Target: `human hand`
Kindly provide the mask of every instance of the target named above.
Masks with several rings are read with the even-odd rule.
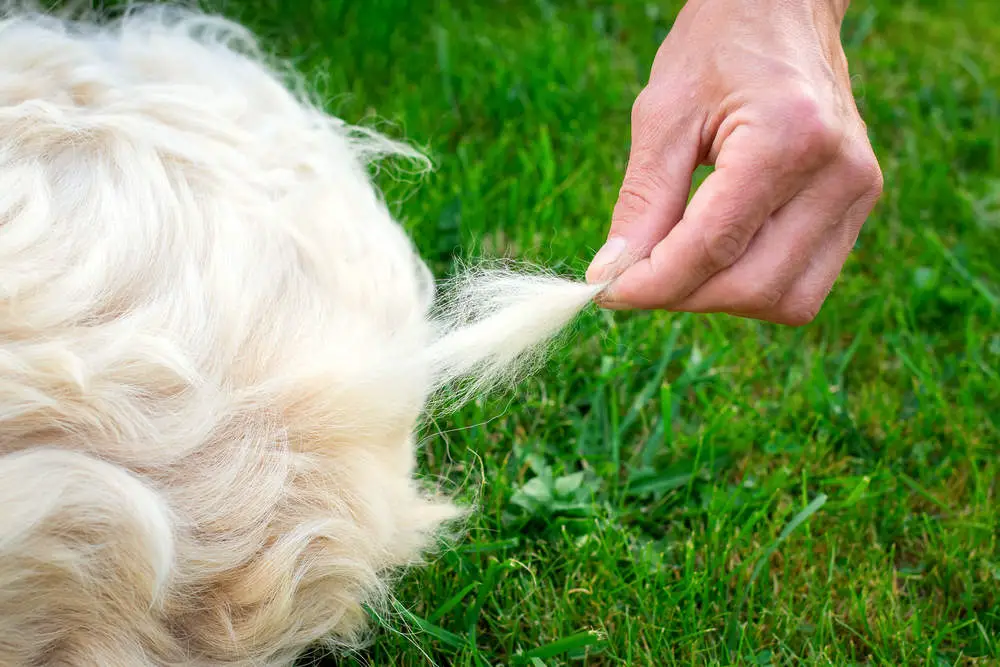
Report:
[[[848,69],[839,34],[848,0],[689,0],[656,55],[648,84],[636,100],[632,113],[632,149],[607,242],[586,272],[589,283],[614,279],[598,300],[605,307],[727,313],[789,325],[804,325],[816,317],[882,190],[882,175],[852,95]],[[715,167],[688,203],[693,172],[700,163]]]

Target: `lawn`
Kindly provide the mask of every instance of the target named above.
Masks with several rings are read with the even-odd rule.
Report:
[[[722,316],[587,312],[546,367],[511,394],[495,396],[424,428],[421,469],[479,507],[464,539],[399,580],[397,613],[380,620],[370,648],[340,665],[693,665],[752,664],[997,665],[1000,656],[1000,2],[856,1],[844,28],[856,94],[885,174],[886,192],[818,321],[797,330]],[[627,0],[322,0],[232,0],[218,7],[258,29],[274,52],[290,57],[308,75],[333,113],[410,140],[428,150],[438,167],[425,178],[388,167],[378,176],[387,198],[440,276],[459,258],[507,255],[580,276],[605,233],[627,156],[629,110],[680,2]]]

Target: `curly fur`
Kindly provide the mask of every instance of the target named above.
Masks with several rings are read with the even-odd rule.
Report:
[[[188,11],[145,8],[110,22],[60,18],[0,8],[0,664],[22,666],[287,665],[314,642],[355,647],[365,632],[364,604],[381,605],[394,569],[417,563],[444,526],[462,513],[450,500],[424,488],[415,477],[414,428],[436,391],[446,405],[482,392],[517,369],[594,297],[601,287],[510,272],[472,273],[434,310],[434,281],[371,184],[366,161],[389,154],[420,156],[405,146],[326,115],[261,56],[251,35],[236,24]]]

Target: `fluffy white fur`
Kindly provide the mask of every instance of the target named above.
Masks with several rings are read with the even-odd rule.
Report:
[[[434,281],[370,183],[367,161],[388,154],[416,155],[408,148],[325,115],[261,57],[249,33],[225,21],[185,11],[147,8],[110,23],[48,17],[10,8],[0,10],[0,664],[16,666],[288,665],[312,642],[353,646],[366,628],[362,604],[381,605],[393,569],[416,563],[459,509],[415,480],[414,428],[435,394],[445,405],[481,393],[519,368],[594,297],[601,287],[510,272],[471,272],[434,304]]]

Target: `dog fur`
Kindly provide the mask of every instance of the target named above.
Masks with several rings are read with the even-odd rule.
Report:
[[[265,59],[249,32],[227,21],[190,11],[156,7],[128,12],[116,21],[59,18],[12,8],[0,11],[0,664],[15,666],[289,665],[312,643],[357,647],[366,628],[364,607],[384,604],[393,570],[416,563],[461,510],[415,477],[414,431],[431,398],[444,389],[444,404],[479,394],[523,365],[525,355],[562,328],[600,289],[554,278],[505,273],[470,274],[436,310],[434,280],[370,182],[367,162],[390,153],[420,158],[412,149],[329,116],[309,100],[296,78]],[[471,380],[459,394],[447,392],[461,376]]]

